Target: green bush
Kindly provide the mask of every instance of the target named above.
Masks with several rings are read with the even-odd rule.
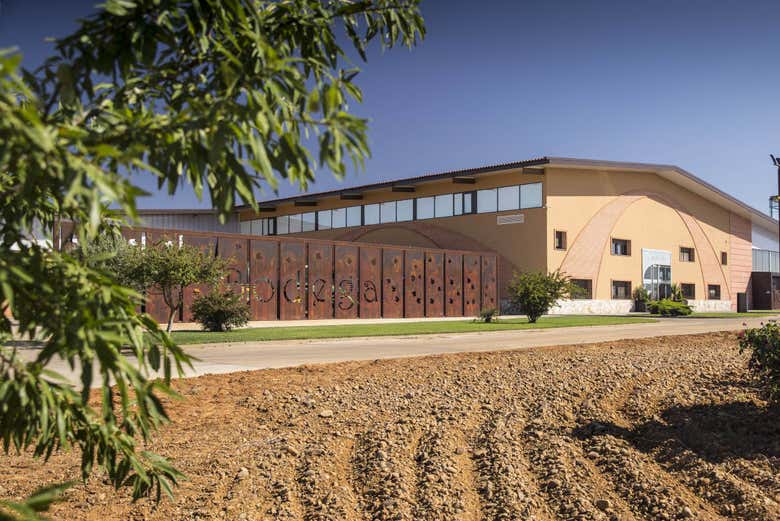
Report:
[[[759,328],[748,329],[740,334],[739,347],[740,353],[749,350],[751,354],[748,364],[749,369],[762,386],[768,398],[775,402],[780,402],[780,328],[776,322],[770,322]]]
[[[536,272],[515,273],[513,278],[509,285],[510,295],[513,304],[519,307],[527,316],[530,323],[534,323],[559,300],[579,295],[582,289],[571,282],[570,278],[558,271],[550,273]]]
[[[638,302],[647,302],[649,299],[649,293],[647,289],[643,286],[637,286],[634,290],[632,295],[634,300]]]
[[[692,309],[685,303],[676,301],[669,299],[660,299],[662,300],[650,301],[647,304],[647,308],[650,313],[665,316],[686,316],[692,314]]]
[[[488,308],[481,310],[478,320],[485,323],[489,323],[497,321],[498,311],[496,308]]]
[[[202,325],[203,329],[210,331],[227,331],[235,327],[240,327],[246,325],[250,317],[250,309],[248,304],[237,294],[231,291],[223,291],[215,290],[208,294],[197,298],[193,303],[191,309],[194,320]]]

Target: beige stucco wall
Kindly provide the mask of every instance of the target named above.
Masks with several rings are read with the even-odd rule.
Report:
[[[642,248],[671,252],[673,282],[696,284],[696,300],[706,299],[708,284],[721,284],[721,300],[736,302],[731,292],[746,291],[744,279],[731,276],[734,271],[744,272],[746,257],[730,255],[729,264],[723,267],[720,262],[721,252],[732,253],[732,224],[734,217],[729,211],[653,173],[559,169],[549,168],[547,172],[547,233],[551,242],[556,229],[566,231],[568,242],[566,251],[550,249],[547,261],[548,270],[562,269],[575,277],[593,279],[595,299],[610,299],[612,280],[629,280],[633,288],[642,283]],[[631,256],[611,256],[612,237],[631,240]],[[679,262],[679,247],[695,247],[696,262]]]

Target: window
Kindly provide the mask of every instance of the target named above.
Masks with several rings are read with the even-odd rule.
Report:
[[[474,207],[473,202],[474,196],[474,192],[463,193],[464,200],[463,198],[463,214],[470,214],[474,212]]]
[[[567,250],[567,235],[565,231],[560,231],[556,230],[554,237],[554,246],[556,250]]]
[[[621,256],[630,256],[631,244],[631,240],[617,239],[613,238],[611,244],[611,249],[612,255]]]
[[[240,224],[240,233],[243,234],[251,234],[251,225],[253,221],[241,221]]]
[[[520,185],[520,201],[522,209],[533,208],[539,208],[543,206],[542,201],[542,183],[531,183],[529,184]]]
[[[695,257],[694,248],[686,247],[680,247],[680,254],[679,258],[680,262],[695,262]]]
[[[346,226],[350,227],[355,226],[362,226],[362,206],[354,206],[346,208]]]
[[[720,287],[720,285],[708,285],[708,299],[711,300],[720,300],[721,296]]]
[[[728,263],[728,257],[727,252],[721,252],[721,264],[723,265],[727,265]]]
[[[392,202],[385,202],[380,205],[380,223],[391,223],[396,221],[396,202],[394,201]]]
[[[326,230],[332,228],[332,214],[331,210],[324,210],[318,211],[317,218],[317,230]]]
[[[379,215],[379,204],[364,205],[363,216],[363,225],[369,225],[377,224],[380,222]]]
[[[498,189],[498,211],[511,210],[515,210],[520,208],[520,186],[514,186],[502,187]]]
[[[477,213],[497,212],[497,189],[490,189],[488,190],[481,190],[477,191]]]
[[[616,299],[623,300],[630,299],[631,295],[631,281],[612,281],[612,299]]]
[[[592,299],[592,281],[589,279],[572,279],[571,283],[580,288],[580,291],[572,294],[572,299]]]
[[[283,235],[289,233],[289,216],[281,216],[276,218],[277,222],[277,235]]]
[[[269,219],[265,219],[265,223],[264,232],[265,235],[275,235],[276,233],[276,218],[267,218]]]
[[[331,224],[332,228],[341,228],[346,227],[346,208],[340,208],[332,210],[331,217]]]
[[[425,197],[416,199],[417,208],[416,215],[416,219],[426,219],[434,217],[434,197]]]
[[[454,210],[454,215],[461,215],[463,212],[463,195],[464,194],[460,193],[453,194]]]
[[[289,233],[298,233],[302,231],[302,220],[300,214],[294,215],[289,215]]]
[[[449,217],[453,215],[453,194],[446,194],[442,195],[435,196],[434,205],[434,211],[435,217]]]
[[[695,299],[695,284],[691,283],[680,283],[680,287],[683,298],[688,299]]]
[[[302,232],[314,231],[316,229],[315,222],[316,215],[315,212],[309,212],[301,214]]]
[[[398,222],[409,221],[413,220],[414,217],[413,212],[413,199],[397,201],[396,208],[396,219]]]

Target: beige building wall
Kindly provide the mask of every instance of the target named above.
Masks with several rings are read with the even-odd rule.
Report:
[[[642,284],[642,248],[671,252],[672,282],[695,284],[696,300],[692,303],[700,309],[733,308],[736,304],[736,292],[746,292],[747,280],[743,274],[750,270],[749,259],[744,253],[744,240],[734,247],[732,231],[736,217],[727,210],[653,173],[547,168],[548,236],[552,239],[557,229],[567,233],[567,250],[561,251],[550,248],[547,265],[548,270],[560,269],[575,278],[592,279],[595,300],[611,300],[612,280],[630,281],[632,289]],[[631,240],[631,256],[615,256],[611,254],[611,238]],[[709,284],[721,285],[721,301],[707,301],[707,288]],[[680,262],[680,247],[694,247],[695,262]],[[721,265],[721,252],[727,252],[727,265]],[[746,223],[742,219],[739,230],[744,237]]]

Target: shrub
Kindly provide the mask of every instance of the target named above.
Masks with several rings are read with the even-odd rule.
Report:
[[[231,291],[215,290],[208,294],[197,298],[193,303],[191,309],[194,320],[202,325],[203,329],[214,332],[227,331],[235,327],[240,327],[246,325],[250,317],[250,309],[248,304],[237,294]]]
[[[770,322],[759,328],[748,329],[740,334],[739,347],[740,353],[749,350],[751,355],[748,364],[749,370],[762,386],[768,398],[775,402],[780,402],[780,328],[776,322]]]
[[[659,300],[648,302],[647,306],[648,310],[651,314],[655,314],[663,316],[686,316],[692,314],[692,309],[685,303],[676,301],[669,299],[663,299]]]
[[[681,302],[687,305],[687,300],[683,297],[682,289],[680,285],[674,282],[671,286],[671,300],[677,302]]]
[[[529,322],[534,323],[560,299],[569,298],[580,293],[583,289],[571,282],[570,278],[558,271],[549,274],[538,272],[515,273],[509,285],[510,297],[513,303],[519,306],[523,313],[527,314]]]
[[[496,308],[487,308],[481,310],[478,320],[485,323],[489,323],[497,321],[498,311]]]
[[[637,286],[634,290],[632,295],[634,300],[638,302],[647,302],[649,299],[649,293],[647,289],[643,286]]]

